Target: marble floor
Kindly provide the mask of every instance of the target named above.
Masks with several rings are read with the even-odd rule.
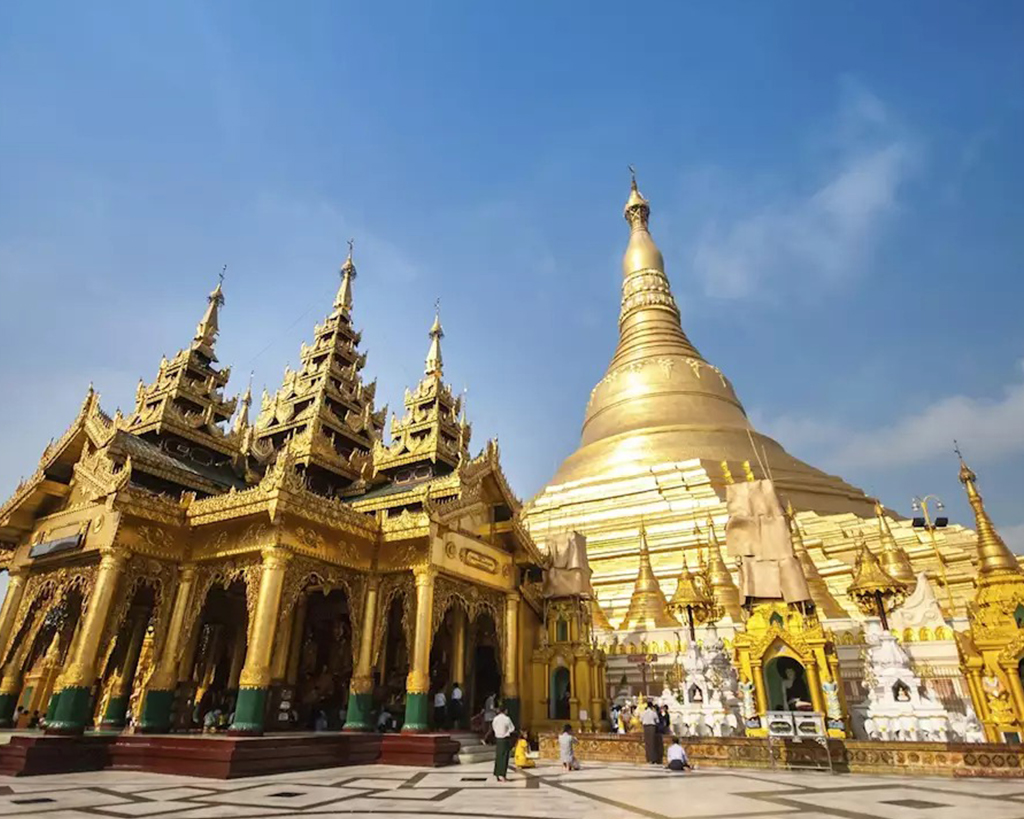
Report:
[[[783,772],[706,769],[684,774],[634,766],[590,763],[581,771],[564,774],[558,765],[544,763],[528,771],[512,774],[509,783],[496,783],[490,774],[491,762],[438,769],[374,766],[341,768],[228,781],[111,771],[26,778],[0,777],[0,817],[44,817],[50,819],[157,817],[164,819],[227,819],[236,817],[438,819],[442,817],[520,819],[536,817],[595,819],[693,819],[726,817],[824,819],[1024,819],[1024,782],[827,774],[822,772]]]

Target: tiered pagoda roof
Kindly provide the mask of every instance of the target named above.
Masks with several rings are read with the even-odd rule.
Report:
[[[264,392],[260,412],[251,433],[248,451],[256,461],[265,464],[271,462],[289,441],[291,457],[311,488],[321,494],[336,495],[360,490],[372,475],[372,450],[381,436],[386,409],[374,410],[376,381],[364,385],[360,374],[366,362],[366,354],[357,349],[362,335],[352,325],[352,287],[357,272],[350,253],[341,269],[341,283],[332,310],[323,323],[315,326],[313,344],[303,344],[300,351],[301,367],[296,371],[286,369],[282,385],[272,397]]]
[[[375,474],[383,474],[399,482],[436,476],[449,472],[468,459],[468,447],[472,428],[465,418],[463,399],[454,395],[449,385],[444,382],[441,340],[444,336],[439,315],[435,315],[434,322],[429,332],[430,344],[425,364],[425,374],[414,390],[406,389],[404,403],[407,412],[400,421],[393,415],[391,425],[391,445],[385,445],[379,440],[375,442],[373,453]]]

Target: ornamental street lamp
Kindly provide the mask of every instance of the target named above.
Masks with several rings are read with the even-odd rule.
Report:
[[[721,615],[720,607],[716,606],[706,574],[699,571],[695,576],[689,571],[684,553],[683,569],[678,579],[676,590],[668,606],[670,613],[681,617],[685,612],[691,643],[696,644],[695,625],[717,620]]]
[[[943,585],[946,590],[950,617],[954,616],[954,602],[948,579],[945,560],[938,547],[935,533],[936,529],[945,528],[948,524],[948,517],[944,512],[944,504],[937,496],[930,494],[922,498],[914,497],[912,501],[912,508],[914,515],[912,519],[912,526],[917,529],[925,529],[929,535],[929,541],[937,558]],[[929,502],[934,502],[937,516],[933,518],[929,506]]]

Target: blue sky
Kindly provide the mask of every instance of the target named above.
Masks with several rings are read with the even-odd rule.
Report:
[[[467,2],[443,3],[6,3],[0,35],[0,370],[0,494],[6,496],[73,416],[91,379],[108,409],[131,406],[136,382],[189,340],[222,264],[229,264],[219,353],[239,391],[253,369],[256,388],[274,388],[332,302],[347,237],[356,238],[356,315],[382,399],[398,410],[403,390],[420,377],[435,298],[441,298],[447,375],[457,390],[467,386],[475,446],[499,434],[507,473],[520,496],[532,496],[576,446],[587,394],[603,373],[615,344],[628,163],[635,163],[688,333],[706,357],[729,374],[752,417],[794,453],[869,490],[906,515],[912,494],[939,493],[956,520],[969,522],[950,447],[955,436],[977,472],[992,514],[1008,539],[1024,550],[1024,325],[1021,321],[1024,205],[1024,8],[1018,3],[506,3]]]

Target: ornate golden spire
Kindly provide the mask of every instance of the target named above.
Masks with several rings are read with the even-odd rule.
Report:
[[[233,428],[236,434],[242,434],[249,426],[249,412],[252,402],[252,383],[253,373],[251,372],[246,391],[241,397]]]
[[[341,283],[333,305],[336,312],[343,310],[350,313],[353,305],[353,283],[357,273],[353,261],[353,255],[354,239],[349,239],[348,244],[348,256],[340,269]]]
[[[880,540],[882,544],[881,563],[886,572],[894,578],[912,586],[916,583],[916,576],[908,556],[904,549],[897,542],[893,534],[881,503],[875,500],[875,512],[878,520]]]
[[[738,623],[742,618],[742,608],[739,597],[739,591],[732,576],[727,567],[723,558],[713,519],[709,516],[707,520],[708,530],[708,568],[710,584],[716,604],[729,616]]]
[[[669,613],[664,595],[652,570],[648,548],[645,526],[641,522],[640,535],[640,558],[638,574],[627,613],[619,626],[619,630],[671,627],[679,627],[678,621]]]
[[[444,336],[439,317],[439,299],[435,304],[435,318],[427,336],[431,339],[425,363],[425,375],[441,378],[443,373],[443,362],[441,350],[441,340]]]
[[[205,312],[197,327],[191,348],[196,351],[201,353],[212,361],[217,361],[213,349],[219,330],[219,308],[225,304],[222,288],[226,264],[220,274],[218,284],[208,297],[208,304]]]
[[[879,560],[871,551],[863,540],[859,540],[857,544],[857,561],[854,565],[853,574],[853,582],[847,592],[852,597],[856,599],[871,597],[877,592],[885,596],[906,593],[906,585],[894,577],[885,570]]]
[[[787,502],[786,511],[790,527],[792,547],[804,574],[810,592],[811,598],[821,617],[828,618],[836,618],[848,616],[846,612],[833,596],[825,581],[821,576],[813,560],[809,554],[802,536],[802,532],[791,503]]]
[[[425,366],[425,374],[414,391],[406,389],[405,398],[406,415],[400,420],[392,416],[390,446],[377,441],[373,450],[374,474],[387,473],[395,476],[414,466],[429,465],[429,474],[438,474],[456,467],[460,461],[467,460],[471,426],[465,419],[463,398],[455,396],[442,377],[442,360],[440,343],[443,333],[438,312],[429,333],[431,340]]]
[[[591,616],[593,628],[610,631],[614,630],[612,625],[602,607],[596,595],[590,597],[591,603]]]
[[[978,573],[981,578],[1002,574],[1021,574],[1021,569],[1015,557],[1002,540],[985,509],[983,500],[976,487],[976,476],[956,450],[960,460],[959,480],[964,484],[969,501],[974,511],[976,523],[979,562]]]

